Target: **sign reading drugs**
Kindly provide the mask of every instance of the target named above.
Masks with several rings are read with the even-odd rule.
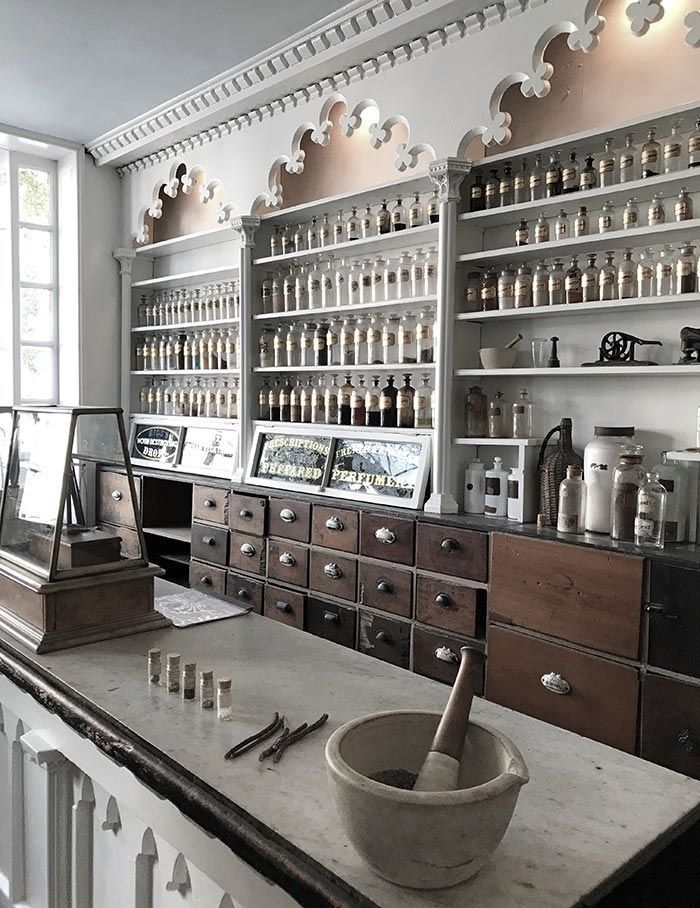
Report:
[[[174,427],[165,425],[136,423],[134,429],[131,453],[132,458],[162,465],[171,465],[176,462],[181,436],[182,428],[178,426]]]
[[[256,455],[251,472],[251,478],[273,485],[282,485],[286,484],[319,487],[323,485],[331,444],[330,438],[322,436],[311,436],[281,433],[262,433],[258,441]]]

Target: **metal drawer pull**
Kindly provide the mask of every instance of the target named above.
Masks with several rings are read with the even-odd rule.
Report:
[[[296,514],[293,510],[288,508],[285,508],[280,511],[280,515],[281,520],[287,523],[291,523],[295,522],[297,518]]]
[[[438,660],[453,664],[458,663],[461,659],[448,647],[442,646],[435,649],[435,655]]]
[[[246,557],[253,557],[256,553],[256,549],[252,544],[248,543],[243,543],[240,547],[240,553]]]
[[[249,591],[243,588],[236,591],[236,598],[245,601],[250,601],[250,596]]]
[[[275,608],[281,612],[288,613],[292,612],[292,608],[290,604],[286,602],[282,601],[276,601]]]
[[[239,511],[239,516],[241,519],[248,520],[252,519],[253,515],[252,511],[248,509],[243,509]]]
[[[389,594],[395,592],[391,583],[385,580],[380,580],[377,584],[377,589],[379,592]]]
[[[111,497],[116,501],[121,501],[123,497],[123,496],[122,492],[118,490],[115,490],[111,492]]]
[[[282,565],[287,566],[293,566],[296,564],[296,560],[294,556],[288,552],[283,552],[279,557],[279,561]]]
[[[209,536],[205,536],[203,537],[202,538],[202,542],[207,545],[212,546],[216,545],[216,541],[213,537]]]
[[[689,753],[700,752],[700,734],[692,729],[690,728],[686,728],[678,735],[677,742],[683,750]]]
[[[375,532],[375,536],[376,540],[384,544],[393,544],[396,540],[396,536],[393,531],[386,527],[380,527]]]
[[[393,639],[385,630],[380,630],[376,635],[376,639],[377,641],[385,643],[389,645],[393,645]]]
[[[200,579],[199,584],[207,586],[211,586],[212,582],[211,578],[207,575],[203,575]]]
[[[210,509],[216,507],[216,502],[212,499],[205,499],[204,502],[204,507]]]
[[[451,598],[446,594],[442,593],[438,593],[435,597],[434,602],[444,608],[449,608],[453,607],[453,602]]]
[[[331,624],[338,624],[340,620],[339,614],[326,611],[323,616],[324,622]]]
[[[449,537],[442,540],[440,545],[443,550],[450,554],[456,551],[460,548],[459,543],[454,539]]]
[[[325,525],[328,530],[335,531],[341,531],[344,529],[344,525],[342,521],[336,516],[332,516],[326,520]]]
[[[678,619],[678,615],[666,612],[664,606],[650,603],[644,606],[645,611],[651,614],[658,614],[662,617],[669,619]]]
[[[568,695],[571,691],[571,686],[559,673],[551,672],[541,676],[541,684],[549,691],[559,695]]]
[[[323,570],[325,575],[332,579],[338,579],[342,577],[342,571],[337,563],[332,562],[325,565]]]

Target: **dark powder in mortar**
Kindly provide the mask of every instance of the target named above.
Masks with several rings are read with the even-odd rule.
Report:
[[[369,778],[382,784],[401,789],[412,790],[419,774],[402,769],[385,769],[372,774]]]

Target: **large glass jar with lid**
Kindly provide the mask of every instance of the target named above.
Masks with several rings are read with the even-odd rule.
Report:
[[[434,360],[434,349],[435,317],[433,307],[424,307],[421,311],[416,327],[417,361],[420,363],[432,363]]]
[[[416,319],[413,313],[405,313],[401,318],[399,329],[398,342],[398,358],[400,363],[417,363],[417,355]]]
[[[649,471],[646,475],[645,481],[640,485],[637,497],[637,508],[634,526],[634,540],[636,545],[664,548],[664,531],[667,494],[664,486],[660,483],[658,474]]]
[[[515,308],[526,308],[532,306],[532,273],[528,265],[524,264],[519,267],[515,280]]]
[[[645,479],[645,472],[642,466],[643,456],[643,447],[638,445],[628,445],[623,448],[619,456],[619,461],[613,472],[610,526],[611,539],[633,543],[638,491]]]
[[[515,309],[515,283],[516,273],[510,268],[504,268],[499,277],[498,282],[498,308],[502,310]]]
[[[636,198],[630,198],[627,202],[623,211],[623,229],[627,230],[637,228],[639,225],[639,208]]]
[[[682,246],[677,259],[675,268],[676,276],[674,289],[676,294],[692,293],[696,292],[698,284],[697,263],[697,258],[695,252],[695,247],[691,245]]]
[[[488,436],[488,422],[487,418],[488,408],[488,401],[486,395],[478,385],[474,385],[469,388],[465,399],[465,435],[469,437],[484,438]]]
[[[506,405],[503,399],[503,392],[497,391],[488,406],[488,438],[504,438],[509,437],[508,425],[506,413]]]
[[[584,474],[588,491],[588,501],[585,525],[586,532],[608,533],[610,529],[612,475],[622,450],[634,442],[634,426],[594,426],[594,438],[584,448]]]
[[[662,193],[656,193],[649,204],[647,218],[648,216],[648,226],[657,226],[666,222],[666,216]]]
[[[539,261],[533,274],[532,297],[534,307],[543,307],[549,305],[549,269],[545,261]]]

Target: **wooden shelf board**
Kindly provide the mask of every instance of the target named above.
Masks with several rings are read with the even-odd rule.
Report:
[[[457,321],[475,322],[479,323],[487,321],[502,319],[534,318],[538,319],[562,316],[579,316],[598,312],[641,309],[658,306],[681,306],[691,304],[696,305],[700,304],[700,293],[687,293],[689,294],[648,297],[620,300],[598,301],[569,305],[561,305],[504,310],[458,313],[455,317]]]
[[[606,377],[656,376],[697,377],[700,373],[700,365],[660,365],[658,366],[629,366],[607,367],[602,366],[547,368],[519,367],[508,369],[457,369],[454,373],[455,377],[487,377],[491,376],[508,377],[548,376],[553,378],[579,376],[587,377],[608,376]]]
[[[253,316],[253,320],[270,322],[278,320],[316,318],[323,316],[328,317],[341,314],[370,313],[377,311],[385,311],[394,308],[407,309],[411,307],[415,308],[416,312],[422,307],[437,304],[437,296],[419,297],[360,304],[352,304],[323,308],[318,308],[303,310],[294,310],[282,312],[257,314]]]
[[[177,273],[131,282],[132,290],[155,289],[183,285],[194,284],[216,278],[227,278],[232,279],[238,275],[238,267],[226,265],[204,269]]]

